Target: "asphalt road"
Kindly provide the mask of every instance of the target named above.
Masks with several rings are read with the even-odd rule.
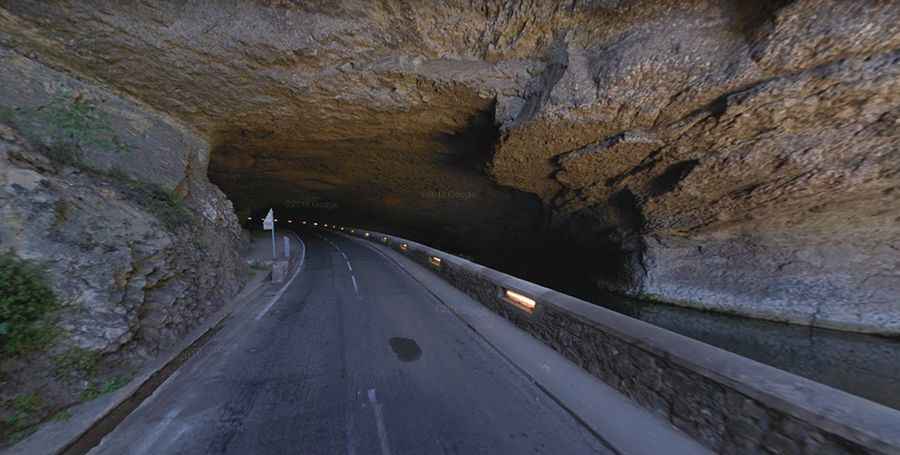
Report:
[[[306,264],[279,299],[269,306],[275,292],[239,310],[216,336],[98,445],[92,454],[503,454],[560,454],[611,453],[606,447],[554,401],[489,346],[414,279],[388,264],[385,258],[355,241],[326,233],[303,232],[302,236],[307,246]]]

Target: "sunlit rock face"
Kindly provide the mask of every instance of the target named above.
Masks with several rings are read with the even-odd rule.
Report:
[[[550,245],[564,252],[515,259],[537,277],[542,269],[574,265],[567,273],[585,272],[599,286],[683,304],[805,324],[900,334],[900,61],[900,8],[886,1],[692,1],[476,2],[260,1],[115,4],[98,0],[51,6],[42,2],[0,2],[0,41],[17,50],[121,90],[190,125],[214,144],[209,177],[230,196],[244,217],[271,204],[297,214],[380,228],[501,262],[516,247]]]

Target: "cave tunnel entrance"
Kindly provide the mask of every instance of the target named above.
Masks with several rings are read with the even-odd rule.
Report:
[[[847,385],[844,377],[831,377],[829,365],[839,358],[843,344],[885,344],[866,336],[835,335],[825,330],[792,327],[624,297],[620,294],[640,294],[649,280],[645,265],[643,197],[659,198],[674,194],[682,183],[701,168],[699,159],[684,159],[669,164],[634,193],[625,187],[592,206],[561,214],[533,194],[498,185],[487,172],[502,137],[494,116],[495,100],[484,100],[464,91],[445,95],[432,110],[409,113],[389,113],[350,109],[352,116],[337,112],[276,121],[261,113],[262,123],[236,123],[220,130],[210,159],[209,178],[227,194],[246,227],[259,226],[268,208],[274,208],[282,226],[296,225],[301,220],[363,228],[389,233],[428,245],[742,355],[836,386]],[[815,338],[816,344],[840,346],[833,351],[804,350],[812,360],[809,368],[781,362],[782,345],[792,349]],[[870,387],[879,379],[868,376],[845,390],[898,406]],[[778,340],[764,348],[751,342],[755,339],[774,337]],[[894,355],[900,348],[895,342],[880,361]]]
[[[307,115],[300,124],[287,121],[229,125],[217,134],[209,165],[209,179],[221,188],[232,201],[239,218],[246,228],[258,227],[269,208],[274,208],[278,218],[298,222],[305,220],[387,232],[457,254],[498,270],[576,295],[585,295],[577,290],[590,288],[599,265],[621,260],[620,251],[572,248],[573,238],[550,224],[547,209],[537,196],[496,184],[486,173],[501,134],[495,116],[496,99],[485,100],[465,91],[446,94],[454,99],[436,103],[442,110],[423,112],[417,117],[432,116],[430,121],[407,115],[363,112],[345,121],[335,121],[336,113],[316,118]],[[364,113],[371,116],[364,119],[356,118]]]

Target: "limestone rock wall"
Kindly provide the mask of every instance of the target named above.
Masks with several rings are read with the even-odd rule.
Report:
[[[299,214],[385,230],[473,256],[490,264],[582,272],[599,286],[681,304],[799,323],[883,333],[898,333],[900,178],[898,151],[900,12],[893,2],[877,0],[720,0],[372,2],[354,0],[310,2],[262,1],[112,4],[97,0],[64,4],[0,1],[0,42],[121,90],[195,128],[212,142],[210,174],[246,213],[275,202]],[[541,249],[543,244],[571,251],[575,261]]]
[[[601,200],[614,201],[624,192],[631,195],[634,224],[615,227],[639,238],[625,289],[667,301],[771,319],[860,331],[898,332],[898,256],[900,201],[895,191],[900,181],[900,159],[897,96],[900,86],[896,51],[863,59],[847,59],[786,77],[771,79],[721,98],[717,103],[665,127],[626,133],[562,156],[558,178],[570,187],[562,210],[580,212]],[[582,184],[597,156],[617,149],[635,160],[604,180]]]
[[[594,275],[601,287],[678,304],[768,319],[858,331],[900,334],[900,196],[900,59],[900,9],[883,2],[796,1],[792,2],[682,2],[619,8],[616,27],[576,27],[552,52],[553,57],[522,99],[520,112],[505,123],[490,170],[498,182],[539,194],[552,211],[552,223],[568,233],[573,242],[595,250],[596,261],[613,260],[619,266]]]
[[[567,71],[588,71],[587,83],[560,86],[567,73],[551,89],[543,121],[531,121],[531,130],[511,128],[494,161],[517,163],[526,148],[518,144],[548,137],[551,145],[539,152],[558,186],[532,188],[546,195],[556,209],[557,222],[587,243],[617,243],[625,254],[620,274],[597,277],[600,285],[669,302],[763,318],[850,330],[896,333],[900,330],[900,263],[898,259],[900,200],[895,190],[900,182],[900,63],[897,8],[875,2],[787,2],[742,35],[733,35],[739,24],[727,20],[694,22],[698,13],[670,16],[655,34],[641,27],[630,35],[616,37],[594,49],[590,68],[568,67]],[[494,167],[498,179],[520,186],[521,173],[507,178],[504,165]],[[546,126],[561,123],[580,127],[569,136]],[[584,239],[585,224],[598,234],[596,239]]]
[[[241,231],[230,202],[206,177],[209,148],[206,140],[169,118],[132,100],[47,67],[10,49],[0,47],[0,248],[43,267],[62,307],[51,315],[58,332],[53,343],[44,350],[21,357],[0,360],[2,413],[7,423],[13,412],[8,401],[18,396],[38,396],[38,408],[17,418],[19,428],[49,415],[123,378],[147,359],[178,341],[187,331],[216,310],[239,289],[248,274],[238,255],[242,244]],[[7,436],[7,425],[0,425],[0,435]]]

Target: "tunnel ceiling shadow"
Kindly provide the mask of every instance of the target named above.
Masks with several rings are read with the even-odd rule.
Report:
[[[500,133],[494,120],[495,99],[482,97],[468,87],[457,84],[429,87],[427,104],[414,109],[393,110],[346,104],[296,106],[289,112],[282,110],[241,115],[217,132],[209,166],[209,178],[227,194],[242,217],[257,216],[266,207],[276,207],[289,216],[327,219],[333,222],[380,228],[449,246],[473,251],[532,238],[541,226],[542,208],[536,197],[495,184],[485,171]]]

